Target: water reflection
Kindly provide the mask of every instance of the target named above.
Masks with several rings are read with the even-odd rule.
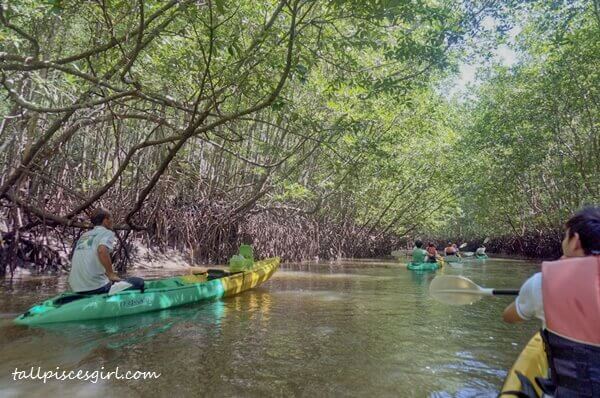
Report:
[[[195,305],[175,308],[162,311],[140,314],[130,316],[73,323],[61,324],[51,324],[35,326],[34,328],[43,330],[60,335],[72,342],[86,348],[88,351],[102,345],[115,349],[145,342],[152,339],[157,335],[166,332],[178,323],[184,322],[200,326],[207,325],[219,325],[222,319],[226,314],[226,307],[221,300]]]
[[[195,327],[218,327],[226,315],[227,307],[221,300],[193,306],[182,307],[156,312],[116,318],[75,323],[52,324],[42,325],[27,328],[6,323],[0,328],[0,338],[5,344],[1,346],[3,357],[1,369],[22,364],[23,356],[34,354],[35,359],[56,364],[71,366],[81,362],[94,351],[107,349],[112,350],[121,349],[150,342],[160,334],[167,332],[176,325],[186,323]]]
[[[423,287],[427,287],[435,275],[440,274],[442,273],[438,271],[410,271],[411,280],[418,286]]]

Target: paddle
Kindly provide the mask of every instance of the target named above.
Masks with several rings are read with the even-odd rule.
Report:
[[[458,247],[460,249],[461,249],[465,248],[467,245],[467,243],[465,242]],[[462,255],[458,252],[456,252],[455,255],[460,259],[462,259]]]
[[[429,288],[430,295],[435,299],[441,302],[452,305],[462,305],[471,304],[479,300],[484,296],[509,295],[514,296],[519,294],[519,290],[515,289],[502,289],[482,288],[467,278],[461,276],[443,275],[435,277],[432,281]]]

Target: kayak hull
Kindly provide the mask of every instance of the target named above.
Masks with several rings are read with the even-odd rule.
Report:
[[[521,391],[521,382],[517,376],[516,371],[520,372],[528,378],[534,386],[539,396],[541,396],[541,391],[535,382],[535,377],[546,377],[548,373],[548,363],[541,335],[537,332],[530,340],[521,352],[517,359],[508,373],[502,388],[501,393],[512,391]]]
[[[269,279],[276,270],[280,262],[279,258],[272,258],[255,263],[252,270],[237,273],[215,279],[198,281],[189,276],[175,277],[146,282],[146,287],[143,293],[137,290],[126,290],[113,295],[103,294],[84,296],[72,293],[62,294],[31,307],[28,311],[16,318],[14,322],[21,325],[34,325],[51,323],[81,321],[119,317],[160,310],[202,301],[214,300],[223,297],[231,296],[252,288]],[[68,300],[77,297],[73,302]]]
[[[437,262],[429,262],[417,263],[411,262],[407,264],[407,269],[415,271],[431,271],[439,269],[442,266]]]
[[[446,255],[444,258],[444,260],[448,263],[462,263],[462,258],[457,256],[451,255]]]
[[[489,258],[488,255],[484,254],[485,255],[475,255],[475,258],[478,259],[487,259]]]

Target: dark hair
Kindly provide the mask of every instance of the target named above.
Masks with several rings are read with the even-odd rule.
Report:
[[[579,236],[585,255],[600,254],[600,208],[596,207],[585,207],[578,212],[566,222],[565,226],[568,230],[569,238],[573,237],[576,232]]]
[[[428,247],[435,247],[434,243],[430,242],[428,243]]]
[[[421,248],[423,245],[422,241],[421,240],[417,240],[415,241],[415,245],[417,248]]]
[[[97,226],[102,224],[106,218],[111,216],[111,213],[107,210],[103,208],[98,208],[93,211],[91,216],[90,219],[93,225]]]

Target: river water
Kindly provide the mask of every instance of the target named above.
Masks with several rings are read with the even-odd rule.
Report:
[[[516,326],[502,324],[501,311],[511,298],[486,298],[469,306],[455,307],[436,302],[428,296],[428,285],[435,273],[413,273],[392,260],[361,260],[328,263],[284,264],[269,281],[256,289],[223,300],[112,320],[31,328],[13,326],[10,319],[33,304],[64,290],[66,277],[34,277],[0,281],[0,396],[157,397],[243,396],[350,397],[495,397],[509,367],[539,325],[536,321]],[[465,263],[462,268],[448,267],[436,273],[465,275],[484,287],[514,288],[539,269],[539,265],[513,260],[488,260],[484,262]],[[80,370],[88,372],[88,381],[65,381],[13,380],[15,369],[29,372],[46,371]],[[121,376],[127,371],[158,372],[160,377],[150,380],[98,380],[100,372],[106,373],[118,369]],[[158,277],[155,272],[139,276]]]

